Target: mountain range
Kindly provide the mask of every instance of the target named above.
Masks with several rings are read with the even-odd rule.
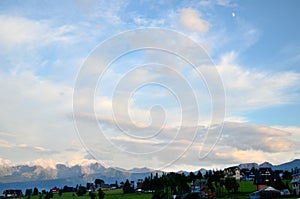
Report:
[[[71,186],[75,186],[78,184],[84,185],[88,182],[94,182],[95,179],[103,179],[106,183],[125,182],[126,179],[133,180],[144,179],[145,177],[155,173],[162,174],[162,171],[156,171],[146,168],[137,168],[129,170],[114,168],[107,168],[98,163],[93,163],[86,165],[77,165],[69,167],[63,164],[58,164],[53,168],[47,168],[37,165],[33,166],[25,165],[14,166],[4,165],[0,165],[0,195],[4,189],[17,188],[23,189],[37,187],[41,189],[49,189],[55,186],[62,187],[66,185]],[[292,161],[278,165],[272,165],[271,163],[265,162],[260,165],[256,163],[239,164],[237,167],[250,169],[252,168],[269,167],[275,170],[285,170],[290,171],[296,167],[300,168],[300,159],[296,159]],[[200,169],[201,173],[205,173],[206,169]],[[190,172],[182,171],[178,172],[187,174]]]
[[[295,168],[300,168],[300,159],[295,159],[295,160],[285,163],[277,165],[272,165],[271,163],[267,162],[265,162],[261,164],[253,163],[248,163],[240,164],[237,166],[241,169],[246,168],[246,169],[250,169],[254,167],[255,168],[271,168],[273,170],[277,170],[290,171]]]
[[[137,168],[129,170],[126,170],[118,168],[107,168],[98,163],[93,163],[86,165],[77,165],[69,167],[63,164],[58,164],[53,168],[45,168],[41,166],[37,165],[31,166],[26,165],[12,166],[4,165],[0,165],[0,196],[4,189],[10,189],[14,188],[23,189],[38,187],[39,189],[43,189],[48,190],[55,186],[60,187],[66,186],[65,185],[74,187],[81,184],[85,186],[87,182],[94,182],[95,179],[102,179],[106,183],[125,182],[127,179],[135,181],[139,179],[143,179],[147,176],[149,176],[153,173],[157,173],[160,175],[163,173],[160,171],[153,171],[147,168]]]

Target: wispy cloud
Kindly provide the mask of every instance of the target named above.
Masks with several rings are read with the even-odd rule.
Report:
[[[203,19],[202,19],[200,14],[197,10],[190,8],[185,8],[181,10],[180,21],[181,24],[185,27],[191,30],[197,31],[200,33],[205,33],[209,30],[210,26],[210,23],[207,21]]]
[[[252,69],[247,69],[235,62],[236,53],[232,52],[223,56],[221,63],[217,64],[217,68],[223,80],[226,93],[226,97],[228,106],[227,111],[229,114],[240,113],[243,111],[259,109],[269,107],[277,106],[285,104],[295,103],[299,97],[299,94],[295,89],[300,82],[300,74],[292,71],[278,72],[264,71]]]
[[[0,43],[2,44],[2,48],[5,46],[11,48],[16,47],[20,45],[30,45],[30,46],[34,45],[38,46],[62,42],[66,43],[71,42],[76,42],[76,34],[82,34],[77,30],[76,30],[75,26],[66,24],[67,25],[56,26],[52,24],[50,20],[35,20],[17,16],[15,17],[4,15],[0,15],[0,23],[2,24],[0,28]]]
[[[200,6],[211,6],[215,5],[227,7],[235,7],[238,5],[235,3],[231,0],[210,0],[212,1],[208,0],[201,0],[199,3]]]

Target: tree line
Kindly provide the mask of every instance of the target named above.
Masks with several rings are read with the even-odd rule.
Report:
[[[216,194],[216,196],[222,196],[224,192],[224,189],[226,189],[227,193],[237,193],[239,190],[239,184],[235,177],[227,177],[224,170],[209,170],[203,175],[199,170],[197,173],[191,172],[186,175],[185,173],[176,173],[172,172],[168,173],[162,173],[160,176],[157,172],[154,176],[151,172],[151,174],[143,179],[141,189],[145,192],[152,193],[152,199],[167,199],[171,195],[181,195],[188,194],[185,198],[197,198],[197,195],[191,193],[191,183],[197,180],[205,179],[206,184],[205,188],[207,192],[212,192]],[[76,188],[72,188],[65,186],[64,188],[59,190],[58,195],[61,196],[65,192],[75,191],[77,196],[82,196],[88,193],[91,199],[94,199],[98,196],[99,199],[103,199],[105,195],[101,188],[96,192],[92,191],[88,191],[87,187],[79,185],[79,187],[77,184]],[[292,173],[287,171],[282,172],[274,171],[273,174],[275,180],[271,181],[269,185],[279,190],[289,188],[287,182],[286,184],[280,179],[289,180],[292,178]],[[39,195],[39,199],[48,199],[53,198],[53,193],[50,191],[48,192],[44,190],[40,193],[37,188],[32,189],[26,189],[25,195],[29,199],[31,195]],[[127,179],[124,184],[122,181],[121,184],[124,194],[131,193],[135,193],[134,184]],[[94,183],[95,188],[104,186],[104,181],[101,179],[96,179]],[[250,170],[241,169],[241,172],[250,172],[256,175],[259,174],[259,170],[254,168]],[[118,184],[116,180],[116,185],[118,188]],[[253,182],[255,185],[255,180]]]

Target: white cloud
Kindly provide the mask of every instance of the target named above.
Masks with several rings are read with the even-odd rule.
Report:
[[[17,17],[5,16],[1,15],[0,18],[1,27],[0,28],[0,42],[9,46],[12,45],[17,45],[21,43],[31,42],[35,40],[36,41],[42,34],[46,33],[46,26],[41,23],[35,22],[21,17]]]
[[[229,116],[225,118],[225,122],[229,122],[244,123],[248,123],[249,121],[246,117],[240,116]]]
[[[71,167],[77,165],[81,165],[83,166],[95,163],[97,163],[97,160],[91,159],[86,159],[82,158],[84,159],[74,159],[68,162],[68,166]]]
[[[34,20],[22,17],[16,17],[4,15],[0,15],[0,21],[1,25],[0,30],[0,43],[4,46],[9,47],[7,48],[17,47],[21,45],[40,46],[47,44],[51,44],[54,42],[65,42],[63,43],[71,42],[75,42],[77,38],[78,34],[81,34],[75,26],[66,24],[67,25],[56,26],[58,25],[51,24],[51,21],[43,20]]]
[[[289,134],[289,138],[294,141],[294,148],[295,146],[294,150],[295,150],[294,152],[295,158],[300,158],[298,157],[297,157],[297,153],[299,153],[297,147],[298,146],[300,145],[300,127],[298,126],[272,126],[272,128],[282,131],[287,132]]]
[[[226,121],[224,125],[222,135],[217,143],[210,153],[204,158],[199,159],[199,153],[203,140],[204,146],[203,150],[206,152],[210,151],[211,143],[214,143],[215,137],[212,137],[214,130],[212,126],[212,134],[209,134],[205,142],[204,137],[208,127],[199,126],[198,133],[195,140],[193,140],[193,129],[190,127],[183,127],[176,136],[177,129],[165,127],[160,134],[150,139],[134,138],[125,134],[116,126],[115,121],[107,120],[102,117],[99,121],[103,126],[101,133],[105,134],[105,138],[112,142],[105,145],[102,141],[102,146],[87,138],[96,136],[99,141],[100,134],[89,134],[85,133],[85,139],[89,147],[96,151],[96,156],[104,158],[106,151],[99,148],[107,148],[110,152],[110,159],[104,159],[109,166],[120,166],[126,168],[131,168],[128,164],[121,161],[125,158],[130,161],[133,165],[140,167],[146,166],[154,168],[156,166],[160,168],[166,166],[176,160],[174,167],[180,167],[180,165],[194,165],[196,164],[205,166],[207,165],[211,168],[211,161],[215,162],[215,165],[225,165],[251,161],[256,162],[261,162],[268,160],[278,163],[281,163],[275,160],[284,154],[292,152],[297,152],[297,140],[291,139],[294,137],[290,132],[270,127],[244,123],[244,120],[232,118],[231,122]],[[149,162],[149,155],[157,161],[155,165]],[[128,129],[129,133],[133,126],[126,125]],[[149,135],[150,130],[149,128],[145,135]],[[108,164],[108,160],[114,161]],[[288,161],[291,159],[287,158],[284,160]],[[160,150],[158,154],[154,152]],[[141,129],[139,133],[143,134]],[[95,150],[98,146],[99,150]],[[190,148],[187,147],[192,144]],[[88,122],[87,125],[91,126]]]
[[[0,143],[3,157],[11,159],[19,163],[23,161],[37,158],[53,156],[57,155],[68,147],[68,143],[77,135],[74,132],[73,123],[67,119],[66,114],[72,112],[72,88],[56,83],[51,82],[34,75],[29,72],[18,74],[0,73],[0,81],[2,91],[6,94],[0,96],[0,109],[2,113],[0,117],[0,126],[3,131],[0,135]],[[19,157],[20,152],[25,154]]]
[[[292,71],[276,72],[259,71],[254,69],[248,69],[244,68],[235,62],[236,53],[232,52],[225,55],[217,66],[217,68],[223,80],[224,86],[226,92],[227,112],[229,115],[245,111],[258,109],[286,104],[295,103],[299,97],[299,94],[294,89],[300,82],[300,74]]]
[[[265,126],[253,125],[254,124],[232,123],[225,123],[223,130],[223,134],[220,140],[219,144],[224,145],[235,147],[241,150],[258,150],[273,153],[280,152],[284,152],[294,150],[296,145],[294,141],[290,139],[290,133],[276,129]]]
[[[180,21],[181,24],[188,29],[197,31],[200,33],[205,33],[209,30],[210,26],[210,23],[205,20],[200,18],[201,16],[201,15],[197,10],[190,8],[185,8],[181,10]]]
[[[237,5],[230,0],[201,0],[199,3],[200,6],[210,6],[217,5],[227,7],[236,7]]]
[[[61,163],[56,160],[50,159],[37,159],[32,161],[27,161],[25,164],[33,166],[36,165],[40,166],[46,169],[48,168],[55,169],[56,169],[56,165]]]
[[[261,163],[267,161],[269,161],[274,164],[279,164],[297,158],[298,154],[294,152],[298,152],[297,146],[299,145],[298,140],[289,132],[272,128],[265,126],[256,125],[243,123],[225,122],[222,136],[213,149],[205,158],[199,158],[199,150],[202,150],[199,146],[200,141],[196,140],[192,146],[176,163],[174,167],[181,168],[185,165],[201,165],[202,167],[215,168],[223,168],[229,165],[235,165],[241,163],[247,163],[252,162]],[[204,143],[204,150],[209,152],[208,146]],[[208,137],[208,140],[216,138]],[[195,169],[199,169],[196,166]]]
[[[224,147],[219,150],[215,150],[217,151],[211,155],[215,154],[216,156],[215,160],[216,159],[220,159],[226,162],[226,160],[230,162],[229,164],[249,163],[253,162],[257,163],[264,162],[266,159],[265,153],[263,151],[255,150],[243,150],[237,149],[233,147]]]
[[[216,0],[216,4],[221,6],[230,7],[235,7],[236,6],[235,2],[234,4],[232,0]]]

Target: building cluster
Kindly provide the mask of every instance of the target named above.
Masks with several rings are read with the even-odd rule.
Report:
[[[300,196],[300,169],[292,169],[292,177],[291,181],[292,189],[288,186],[287,181],[282,181],[286,171],[278,170],[273,170],[269,167],[264,167],[248,169],[241,169],[237,166],[233,166],[235,167],[231,167],[225,168],[222,172],[222,176],[220,180],[224,183],[226,178],[233,178],[237,181],[252,181],[256,186],[256,191],[251,194],[249,198],[271,198],[283,196],[293,195]],[[197,179],[191,182],[191,192],[195,192],[203,195],[203,194],[207,195],[211,194],[208,188],[208,179]]]
[[[7,198],[19,198],[23,197],[23,195],[22,190],[16,189],[8,189],[10,190],[5,190],[3,193],[3,195]]]
[[[292,180],[291,182],[293,190],[294,195],[300,196],[300,169],[295,169],[295,170],[292,176]]]

